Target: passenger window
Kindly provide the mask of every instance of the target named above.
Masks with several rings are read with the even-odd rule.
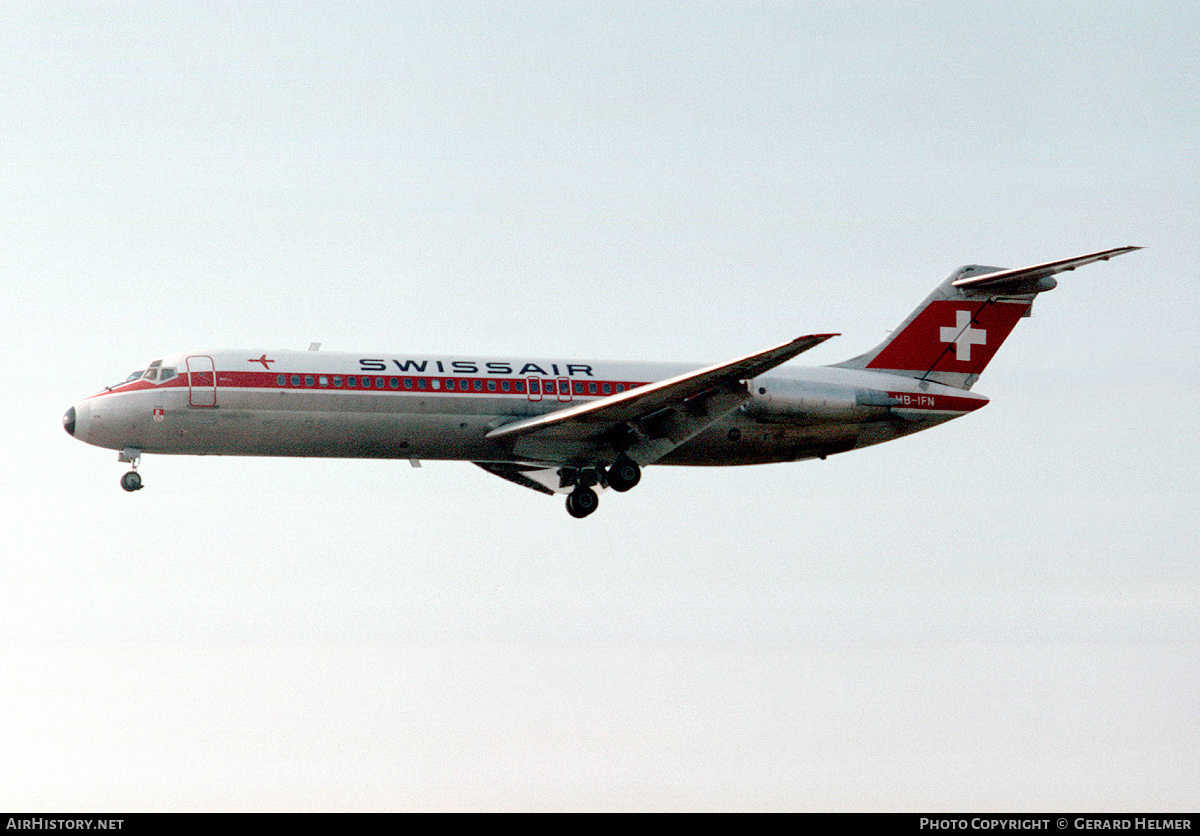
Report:
[[[380,389],[385,389],[385,379],[381,377],[375,379],[375,388]]]
[[[489,392],[495,392],[497,387],[496,386],[496,382],[493,380],[489,380],[487,383],[487,387]]]
[[[525,393],[525,385],[524,381],[516,381],[514,385],[516,393]]]
[[[347,386],[351,388],[357,388],[357,378],[353,376],[348,376],[346,380]]]
[[[482,381],[478,379],[473,381],[473,389],[477,392],[482,391]]]
[[[411,378],[406,377],[403,381],[405,389],[411,390],[413,387],[413,382]]]
[[[418,379],[418,386],[420,390],[426,390],[428,384],[426,378]]]
[[[336,387],[342,387],[342,378],[339,376],[333,376],[333,385]]]
[[[282,387],[286,385],[286,376],[281,374],[277,376],[277,385]]]
[[[305,382],[306,386],[313,386],[315,382],[313,375],[305,375]]]

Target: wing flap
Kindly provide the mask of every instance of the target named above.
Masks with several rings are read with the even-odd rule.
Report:
[[[488,472],[514,483],[541,493],[552,495],[559,492],[552,488],[550,484],[559,484],[555,469],[547,468],[540,468],[512,463],[484,462],[477,461],[473,463]]]

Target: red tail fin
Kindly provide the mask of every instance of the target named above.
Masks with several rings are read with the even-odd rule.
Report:
[[[1021,268],[1010,269],[976,266],[960,268],[935,289],[884,342],[871,351],[836,366],[845,368],[874,369],[969,389],[1021,318],[1028,315],[1035,295],[1057,286],[1054,274],[1132,251],[1138,247],[1125,247]]]
[[[878,354],[866,364],[866,368],[920,372],[945,372],[977,375],[981,373],[1020,318],[1030,311],[1031,300],[1001,300],[990,298],[983,301],[966,301],[939,300],[929,302],[919,314],[889,340]]]

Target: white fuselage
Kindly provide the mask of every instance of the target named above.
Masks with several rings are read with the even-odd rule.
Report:
[[[833,366],[785,367],[793,359],[837,334],[810,334],[708,367],[587,361],[242,350],[199,352],[166,358],[70,408],[62,419],[67,432],[85,442],[121,451],[118,459],[133,465],[120,482],[129,493],[143,488],[136,467],[143,453],[396,458],[466,460],[503,479],[544,494],[567,493],[566,508],[573,517],[583,518],[597,510],[597,489],[624,493],[640,483],[643,467],[653,464],[738,465],[820,458],[911,434],[981,408],[989,399],[969,391],[1018,322],[1029,315],[1036,296],[1057,286],[1053,275],[1138,249],[1125,247],[1013,269],[969,265],[952,272],[877,347]]]
[[[145,374],[85,399],[74,407],[68,429],[80,440],[110,449],[149,453],[445,459],[487,462],[531,462],[531,458],[485,436],[506,423],[612,395],[688,371],[692,366],[610,362],[277,351],[251,350],[186,353],[158,361]],[[887,373],[831,367],[781,368],[747,382],[750,399],[662,458],[659,463],[690,465],[752,464],[819,457],[885,441],[938,424],[985,405],[987,398],[959,388]]]

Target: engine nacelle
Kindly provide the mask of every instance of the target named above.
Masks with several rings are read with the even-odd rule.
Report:
[[[898,401],[879,391],[793,380],[760,378],[751,382],[751,398],[744,408],[749,415],[767,420],[778,418],[793,421],[808,419],[822,422],[857,423],[884,420]]]

